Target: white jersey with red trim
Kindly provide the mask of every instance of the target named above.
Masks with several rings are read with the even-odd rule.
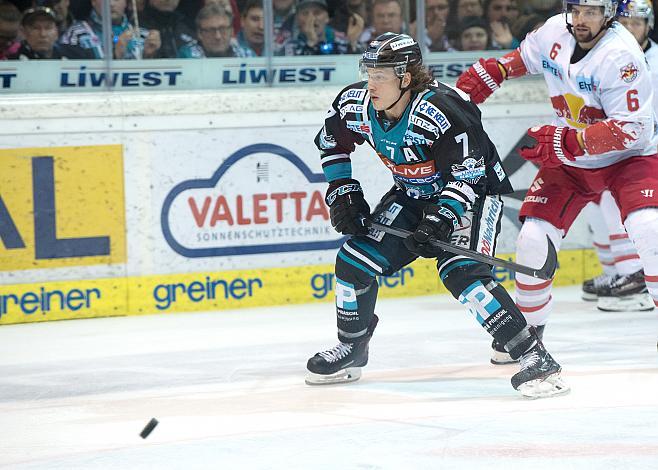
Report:
[[[652,78],[652,82],[654,86],[654,110],[658,111],[658,44],[649,38],[649,46],[647,50],[646,48],[645,55],[648,63]]]
[[[658,135],[652,101],[654,97],[651,76],[643,52],[632,34],[617,22],[603,32],[603,36],[587,54],[575,64],[569,64],[577,42],[567,29],[564,14],[559,14],[549,19],[542,27],[528,34],[520,46],[521,57],[529,73],[544,75],[552,105],[556,115],[553,124],[583,130],[586,154],[567,165],[583,168],[601,168],[633,156],[655,154],[658,146]]]

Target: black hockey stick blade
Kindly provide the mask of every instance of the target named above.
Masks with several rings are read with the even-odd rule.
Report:
[[[510,261],[494,257],[472,250],[464,248],[434,239],[430,239],[429,243],[434,246],[451,253],[461,255],[489,265],[496,266],[544,280],[548,280],[552,279],[557,268],[557,255],[555,247],[547,235],[547,240],[548,248],[546,261],[542,267],[538,269],[523,265]],[[374,222],[369,220],[364,221],[365,226],[380,231],[403,238],[408,237],[412,232]]]

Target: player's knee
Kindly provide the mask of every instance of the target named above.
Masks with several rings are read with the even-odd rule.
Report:
[[[546,242],[546,236],[548,235],[556,249],[560,248],[563,234],[561,229],[559,229],[549,222],[541,219],[528,217],[524,222],[517,238],[517,252],[528,251],[536,251],[541,246],[545,246]]]
[[[459,299],[465,290],[474,283],[478,281],[485,285],[493,280],[491,270],[488,266],[481,263],[475,263],[457,266],[446,266],[440,272],[441,277],[445,287],[447,288],[454,298]]]
[[[629,214],[624,222],[627,231],[641,257],[648,260],[648,257],[654,257],[658,256],[658,247],[655,242],[658,231],[658,208],[647,208],[634,211]],[[646,260],[642,262],[646,265]],[[645,265],[645,273],[647,268]]]
[[[377,281],[375,275],[365,268],[356,263],[348,261],[347,259],[340,250],[336,258],[335,271],[336,278],[341,280],[346,283],[354,286],[358,289],[362,289]]]

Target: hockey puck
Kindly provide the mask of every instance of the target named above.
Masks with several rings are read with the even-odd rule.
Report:
[[[144,428],[141,432],[140,435],[143,439],[147,438],[149,435],[157,425],[158,424],[158,420],[154,418],[152,418]]]

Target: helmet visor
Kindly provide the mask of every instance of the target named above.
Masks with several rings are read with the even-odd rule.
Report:
[[[379,64],[368,62],[361,60],[359,64],[359,70],[360,80],[376,83],[383,83],[401,78],[403,77],[406,71],[406,65],[400,65],[392,66],[392,64]]]

